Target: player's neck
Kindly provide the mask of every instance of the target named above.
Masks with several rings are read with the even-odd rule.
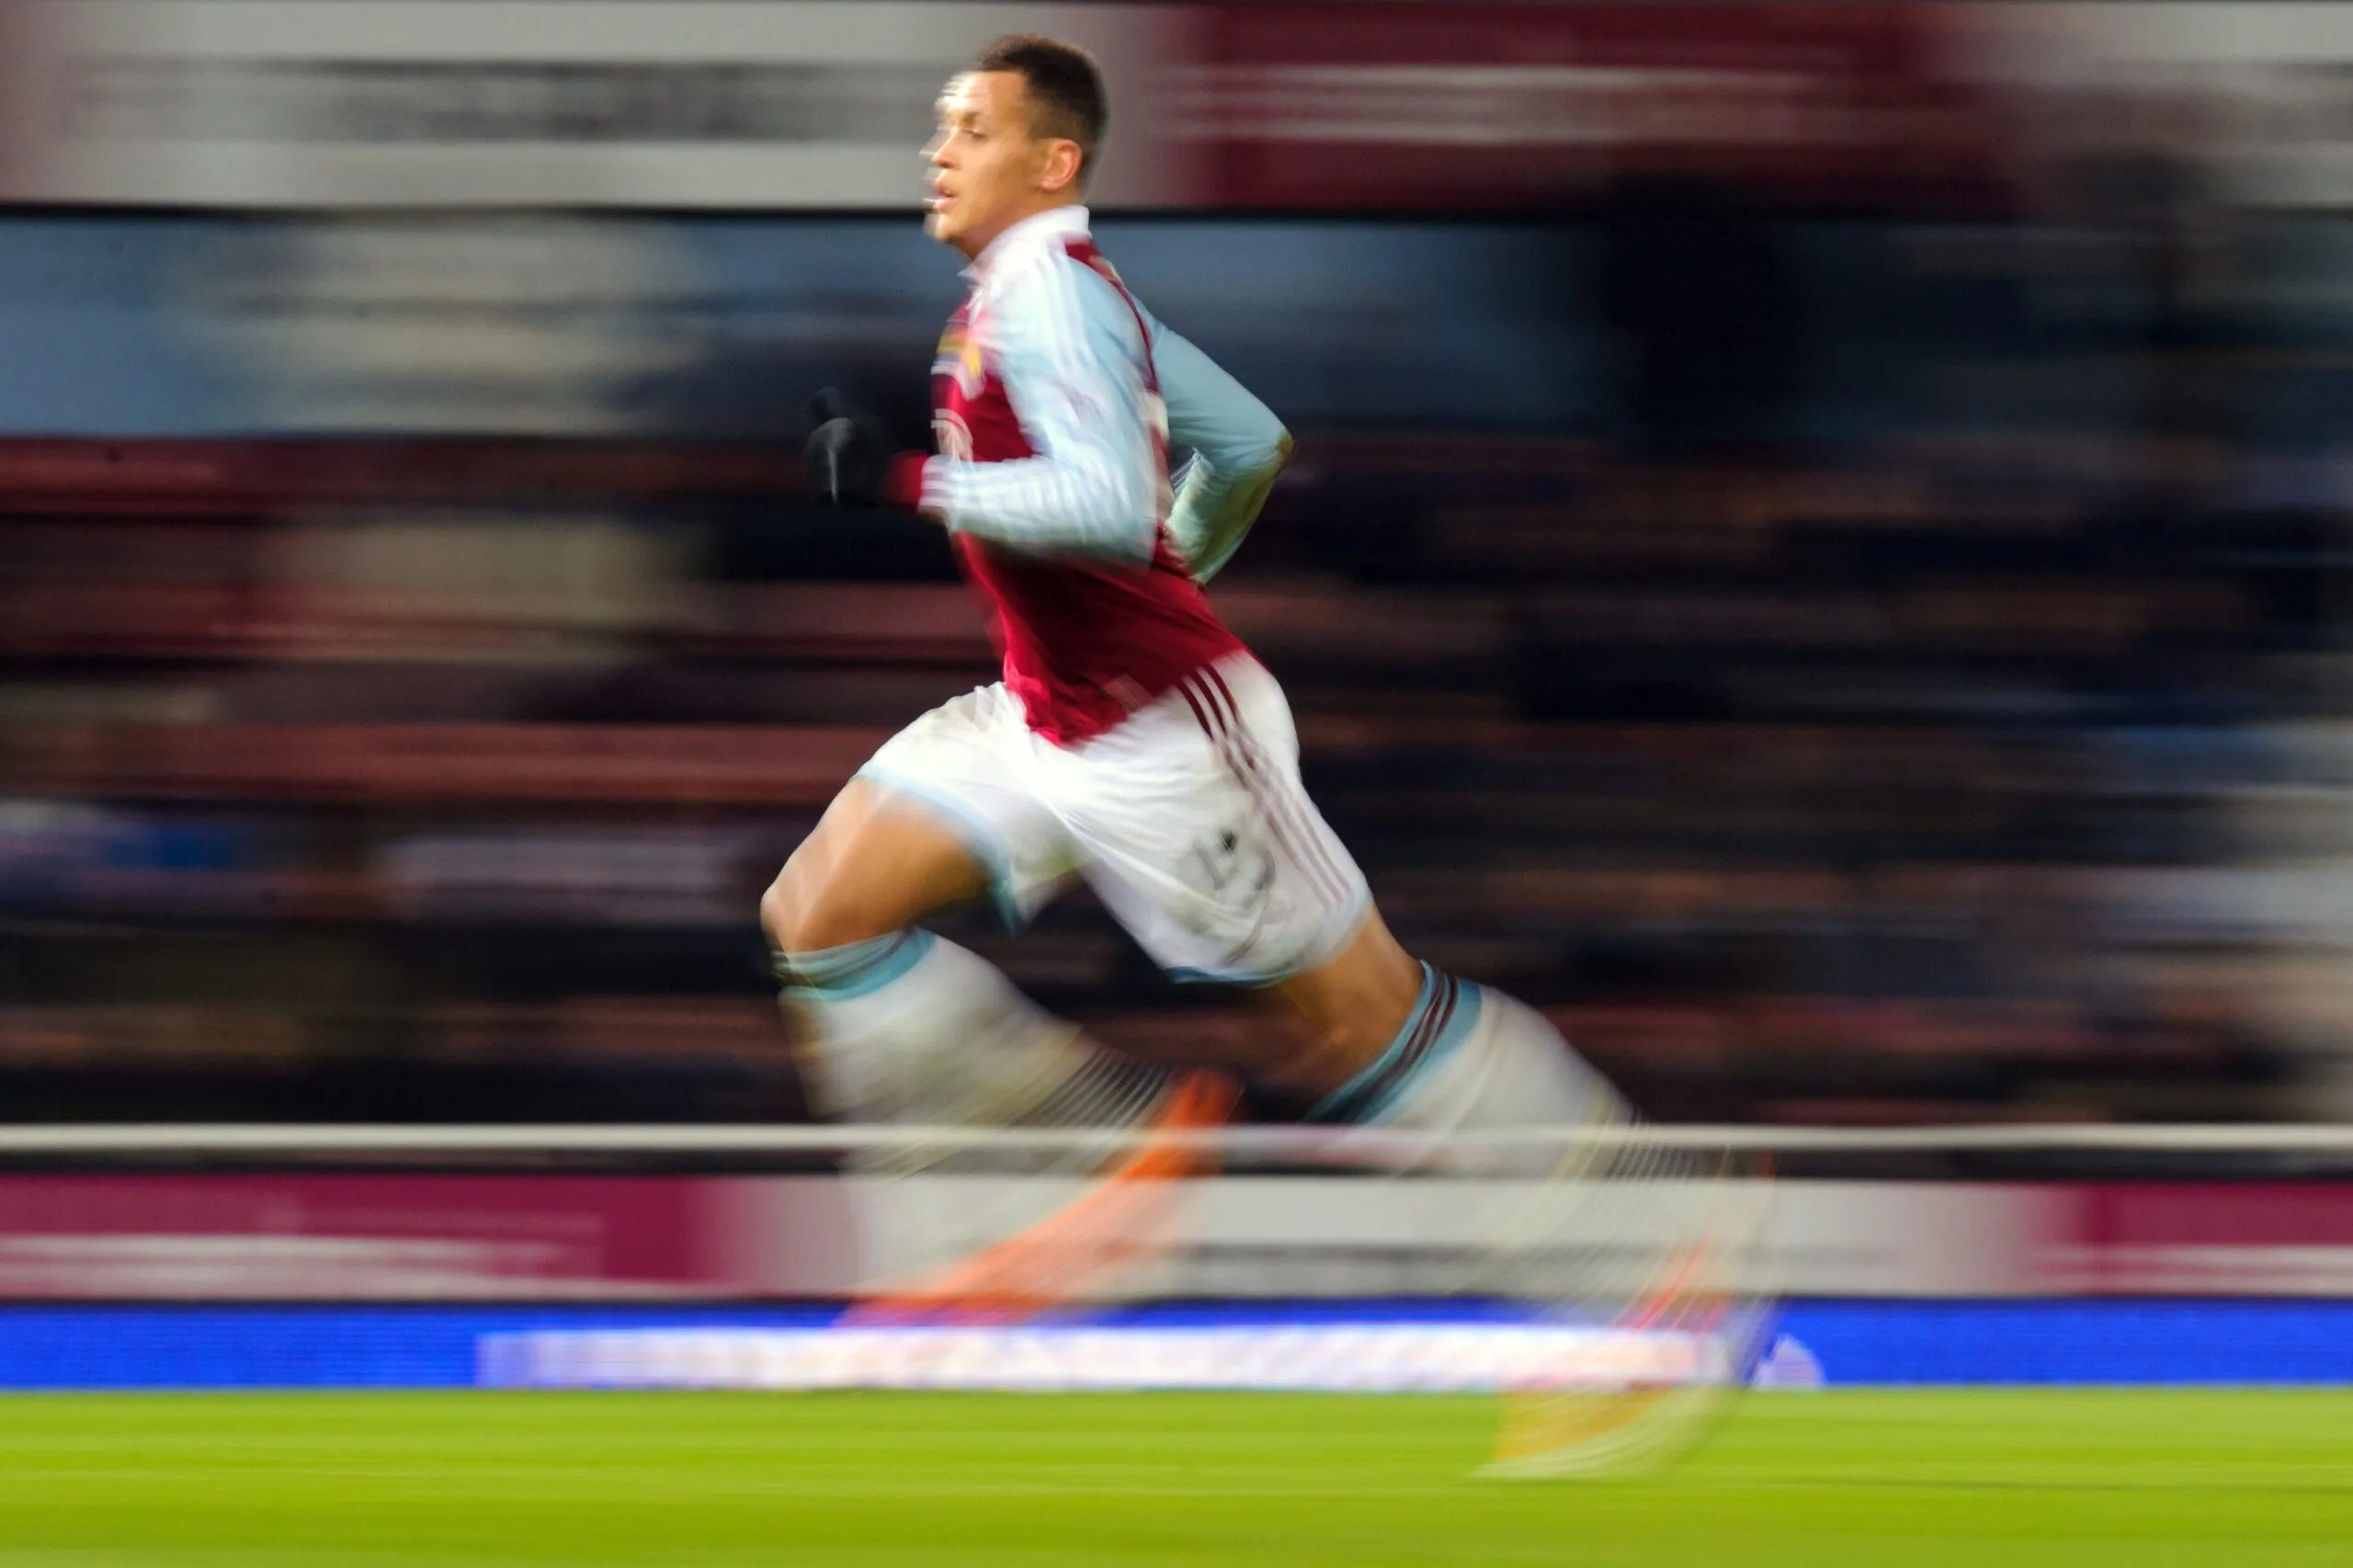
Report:
[[[1065,198],[1028,207],[999,225],[976,244],[970,243],[973,236],[960,236],[955,247],[970,264],[977,265],[1008,235],[1047,214],[1068,211],[1084,206],[1084,201],[1076,198]]]

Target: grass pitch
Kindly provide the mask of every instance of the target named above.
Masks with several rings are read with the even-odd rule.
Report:
[[[115,1568],[119,1565],[498,1564],[1207,1564],[1221,1568],[1313,1564],[1840,1565],[2230,1565],[2240,1568],[2353,1563],[2353,1393],[2141,1392],[1832,1393],[1752,1398],[1708,1449],[1665,1481],[1511,1483],[1470,1480],[1494,1428],[1491,1401],[1426,1396],[416,1393],[413,1394],[0,1396],[0,1568]]]

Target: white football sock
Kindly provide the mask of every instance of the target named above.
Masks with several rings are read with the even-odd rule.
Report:
[[[1618,1114],[1622,1102],[1598,1073],[1584,1061],[1541,1015],[1501,991],[1461,980],[1425,964],[1423,987],[1415,1006],[1383,1055],[1313,1108],[1310,1119],[1417,1130],[1474,1129],[1576,1122]]]
[[[1053,1016],[1021,994],[995,967],[967,949],[922,929],[909,929],[866,942],[810,953],[776,955],[777,972],[807,1029],[804,1066],[814,1108],[835,1119],[992,1123],[1031,1119],[1087,1068],[1086,1083],[1095,1084],[1111,1059],[1075,1026]],[[1086,1120],[1087,1108],[1058,1104],[1051,1119]],[[1111,1108],[1097,1108],[1094,1119],[1112,1119]]]
[[[1404,1087],[1381,1119],[1383,1125],[1417,1129],[1480,1129],[1612,1119],[1623,1114],[1624,1103],[1604,1077],[1579,1055],[1543,1015],[1503,992],[1465,983],[1462,989],[1478,996],[1477,1017],[1455,1050],[1437,1060]]]

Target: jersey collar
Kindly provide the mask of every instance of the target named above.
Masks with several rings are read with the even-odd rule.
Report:
[[[976,288],[994,268],[1018,251],[1074,237],[1086,237],[1090,233],[1090,211],[1084,203],[1054,207],[1024,218],[999,233],[961,273],[966,281]]]

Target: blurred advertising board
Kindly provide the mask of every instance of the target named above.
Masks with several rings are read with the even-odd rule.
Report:
[[[2249,204],[2287,209],[2339,209],[2353,201],[2353,4],[2256,0],[2129,6],[2071,0],[2014,7],[2007,26],[1982,30],[1981,69],[2052,101],[2069,140],[2093,140],[2120,133],[2186,148],[2211,159],[2234,197]]]
[[[1156,61],[1182,52],[1168,32],[1186,24],[1182,7],[801,0],[496,0],[461,6],[433,0],[0,0],[0,52],[6,56],[9,154],[0,160],[0,197],[17,201],[181,206],[382,208],[915,209],[921,195],[919,158],[941,82],[992,36],[1047,27],[1097,51],[1126,114],[1151,124]],[[1120,156],[1108,169],[1101,195],[1114,204],[1158,205],[1170,199],[1152,159]]]
[[[1836,202],[1961,199],[1984,181],[1995,157],[1995,120],[1953,70],[1952,11],[1938,5],[1260,5],[1200,6],[1198,59],[1173,73],[1180,86],[1165,135],[1197,153],[1199,177],[1219,205],[1241,208],[1540,208],[1573,200],[1609,179],[1659,166],[1682,171],[1694,162],[1799,199]]]
[[[676,1301],[840,1297],[861,1278],[861,1233],[914,1234],[930,1244],[1000,1199],[986,1178],[942,1177],[865,1184],[823,1176],[332,1175],[209,1174],[0,1176],[0,1301]],[[1778,1187],[1759,1283],[1790,1296],[1940,1299],[2064,1296],[2353,1297],[2353,1184],[2220,1183],[2065,1184],[1791,1181]],[[1197,1188],[1181,1240],[1151,1284],[1155,1294],[1200,1298],[1341,1298],[1459,1294],[1478,1266],[1464,1249],[1461,1194],[1438,1186],[1331,1177],[1227,1177]]]
[[[741,210],[913,209],[933,94],[981,42],[1004,31],[1047,29],[1093,48],[1110,79],[1117,127],[1095,200],[1108,208],[1357,209],[1543,207],[1574,197],[1579,185],[1696,147],[1745,176],[1828,199],[1929,191],[1972,180],[1988,155],[1992,121],[1946,73],[1951,7],[1905,5],[1122,5],[729,0],[491,0],[461,6],[433,0],[0,0],[7,84],[0,199],[71,204],[341,208],[508,206]]]
[[[2035,147],[2131,135],[2200,142],[2246,199],[2285,205],[2338,205],[2353,195],[2353,4],[2183,3],[2156,7],[2075,3],[1639,4],[1051,4],[1038,0],[0,0],[0,201],[72,205],[369,209],[914,210],[933,94],[983,40],[1007,31],[1043,29],[1086,43],[1106,64],[1116,119],[1097,204],[1121,210],[1549,210],[1630,172],[1704,165],[1803,202],[1979,210],[2006,202]]]
[[[620,1301],[828,1293],[849,1278],[848,1217],[836,1182],[671,1176],[212,1174],[0,1176],[0,1300]]]

